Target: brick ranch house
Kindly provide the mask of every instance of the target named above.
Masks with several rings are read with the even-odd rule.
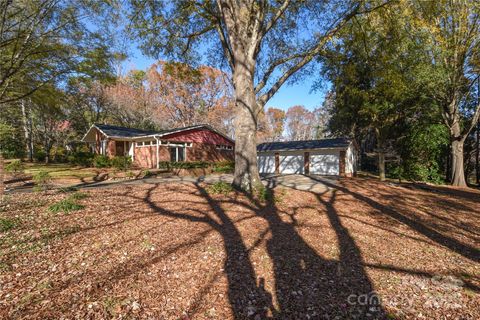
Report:
[[[158,168],[160,162],[165,161],[177,162],[188,161],[205,161],[214,162],[234,159],[234,141],[210,126],[205,124],[153,132],[130,128],[101,124],[93,124],[81,141],[88,143],[96,154],[102,154],[109,157],[120,156],[131,156],[134,165],[143,168]]]

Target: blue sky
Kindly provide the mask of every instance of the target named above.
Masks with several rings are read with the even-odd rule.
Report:
[[[312,110],[316,107],[321,105],[324,99],[324,91],[310,92],[313,84],[313,79],[306,79],[293,85],[283,85],[271,100],[267,103],[267,107],[276,107],[285,110],[294,105],[303,105],[310,110]],[[131,54],[128,60],[124,62],[123,66],[126,70],[125,71],[132,69],[139,69],[144,70],[150,66],[155,60],[145,56],[136,48],[130,48]]]

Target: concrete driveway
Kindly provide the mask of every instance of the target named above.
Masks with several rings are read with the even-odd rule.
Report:
[[[264,185],[270,188],[274,188],[279,186],[317,193],[323,193],[331,189],[326,185],[336,185],[338,182],[338,178],[333,176],[331,177],[312,175],[311,176],[291,174],[292,175],[271,175],[262,177],[262,181]],[[183,177],[175,176],[166,176],[127,181],[108,181],[96,184],[85,186],[78,186],[81,187],[88,188],[107,187],[122,184],[133,184],[156,183],[164,184],[165,183],[194,183],[198,182],[213,183],[220,181],[231,183],[233,179],[233,174],[225,174],[217,175],[216,174],[199,177],[193,177],[187,176]]]
[[[220,181],[231,183],[233,179],[233,174],[223,174],[217,175],[213,174],[199,177],[188,176],[182,177],[170,175],[171,176],[163,176],[131,180],[111,180],[92,183],[73,185],[71,187],[90,189],[93,188],[104,188],[113,187],[117,185],[159,184],[176,183],[196,183],[198,182],[213,183]],[[292,174],[290,175],[271,175],[262,177],[262,181],[264,185],[270,188],[280,187],[278,186],[317,193],[323,193],[331,189],[326,185],[336,185],[339,178],[313,175],[309,176]],[[14,193],[31,192],[33,188],[25,188],[23,189],[17,189],[7,190],[7,193]]]
[[[323,193],[331,189],[326,185],[336,185],[338,182],[338,178],[334,176],[327,176],[312,175],[308,176],[304,175],[290,174],[292,175],[272,175],[261,178],[266,182],[266,186],[273,188],[279,186],[291,188],[299,190],[312,192],[317,193]]]

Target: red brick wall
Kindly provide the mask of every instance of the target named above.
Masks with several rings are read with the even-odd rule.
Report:
[[[192,129],[194,130],[189,130],[164,136],[160,139],[165,140],[180,142],[189,142],[200,143],[211,144],[215,145],[216,144],[232,146],[234,145],[231,141],[216,133],[207,129]]]
[[[107,148],[106,152],[107,156],[111,158],[115,156],[116,154],[116,141],[112,140],[109,139],[107,142]]]
[[[143,168],[156,168],[156,146],[143,146],[141,147],[135,147],[134,161],[134,165]],[[159,161],[170,161],[170,154],[168,148],[164,146],[159,146]]]
[[[211,144],[193,143],[192,146],[187,148],[187,156],[186,161],[217,161],[234,160],[234,150],[218,150],[215,145]]]

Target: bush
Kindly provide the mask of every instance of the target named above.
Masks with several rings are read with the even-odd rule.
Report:
[[[44,162],[46,158],[46,152],[40,149],[41,150],[35,150],[34,157],[38,162]]]
[[[93,163],[94,167],[99,168],[105,168],[110,166],[110,159],[107,157],[109,156],[104,155],[96,154],[93,159]]]
[[[67,158],[67,162],[77,165],[84,166],[92,166],[95,155],[93,153],[86,151],[74,151],[76,152],[72,152]]]
[[[114,156],[110,161],[111,166],[119,170],[126,170],[130,168],[132,164],[132,160],[130,156]]]
[[[215,194],[222,194],[227,195],[233,191],[233,188],[231,184],[222,181],[218,181],[207,187],[207,191],[210,193]]]
[[[51,154],[50,152],[51,160],[52,158],[54,162],[60,163],[64,163],[68,161],[68,157],[67,156],[68,152],[67,151],[64,147],[60,146],[52,150]]]
[[[151,171],[147,170],[142,170],[141,175],[142,176],[144,177],[142,178],[147,178],[153,176],[153,173]]]
[[[8,124],[0,123],[0,152],[4,158],[8,159],[15,158],[23,158],[25,154],[24,145],[24,141],[18,128]]]
[[[17,175],[23,173],[25,168],[24,167],[24,166],[20,160],[14,160],[5,166],[5,170],[8,172],[14,174],[12,175]]]
[[[159,167],[163,169],[190,169],[203,168],[207,168],[211,166],[211,163],[203,161],[182,162],[177,162],[161,161],[163,162],[159,162]]]
[[[34,190],[37,191],[46,191],[49,187],[51,182],[51,178],[50,174],[46,171],[41,170],[35,174],[34,174],[33,178],[35,185]]]
[[[222,173],[232,173],[234,170],[234,162],[232,161],[223,161],[221,162],[217,162],[213,164],[213,172]]]

